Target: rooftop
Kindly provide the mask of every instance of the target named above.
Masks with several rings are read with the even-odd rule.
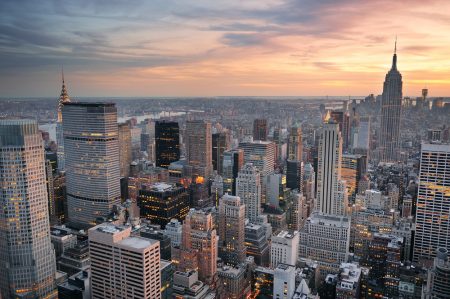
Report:
[[[144,238],[138,237],[128,237],[118,242],[117,244],[127,247],[135,249],[144,249],[155,244],[155,243],[159,243],[159,241],[151,239]]]

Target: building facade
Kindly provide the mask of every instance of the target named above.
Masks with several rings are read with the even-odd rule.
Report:
[[[50,239],[50,233],[47,190],[46,186],[44,152],[42,139],[36,120],[20,119],[0,119],[0,184],[2,191],[0,195],[0,202],[2,207],[0,211],[0,268],[2,272],[0,276],[0,297],[7,298],[57,298],[55,279],[56,266],[55,261],[55,252]]]
[[[106,216],[112,211],[113,207],[120,205],[120,174],[119,151],[117,116],[117,109],[114,103],[78,103],[73,102],[64,104],[63,111],[63,119],[65,154],[67,201],[68,207],[68,219],[71,224],[80,228],[90,227],[95,225],[97,218]]]
[[[155,124],[155,148],[156,166],[159,167],[168,168],[171,163],[180,160],[180,137],[179,126],[177,122],[161,121],[157,121]]]
[[[417,262],[422,258],[430,259],[434,258],[437,248],[450,248],[450,221],[449,217],[450,201],[450,144],[422,144],[420,169],[419,174],[419,181],[416,210],[416,230],[414,246],[413,261]]]
[[[161,295],[160,250],[159,245],[159,241],[140,237],[131,236],[131,226],[118,226],[107,223],[93,227],[88,231],[89,239],[89,248],[91,260],[91,272],[92,294],[92,299],[119,298],[139,298],[158,299]]]

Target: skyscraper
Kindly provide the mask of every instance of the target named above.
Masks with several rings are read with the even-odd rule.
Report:
[[[413,261],[417,262],[422,258],[431,259],[435,257],[436,251],[439,247],[450,248],[450,223],[449,214],[450,192],[450,144],[422,144],[417,201],[416,220],[416,230],[413,257]]]
[[[317,210],[323,214],[336,215],[344,215],[347,206],[346,199],[347,201],[345,185],[341,180],[342,139],[339,130],[338,125],[334,123],[325,123],[321,132],[321,136],[319,141],[318,166],[317,195]]]
[[[137,199],[137,203],[140,209],[140,216],[149,220],[153,223],[159,225],[163,228],[173,219],[183,220],[188,212],[189,210],[189,194],[185,187],[179,185],[162,183],[160,182],[147,187],[145,190],[139,190],[139,194]]]
[[[209,177],[212,172],[212,140],[211,123],[199,120],[186,121],[186,152],[188,164],[193,167],[193,173],[205,177]]]
[[[49,218],[43,143],[36,121],[25,119],[0,119],[0,184],[1,188],[0,197],[0,262],[0,297],[7,298],[58,298],[54,280],[56,271],[55,254],[50,238]]]
[[[185,219],[183,225],[182,243],[179,249],[174,247],[171,252],[175,252],[175,259],[179,261],[178,266],[178,270],[184,272],[194,270],[198,270],[199,278],[202,281],[208,284],[213,284],[215,280],[217,269],[218,245],[218,237],[213,222],[212,214],[210,213],[199,210],[191,209]],[[197,260],[195,261],[188,261],[193,250],[195,254],[191,257]],[[191,264],[197,265],[198,269],[189,268]]]
[[[156,240],[140,237],[131,236],[131,226],[118,226],[108,223],[104,223],[89,229],[89,247],[91,262],[92,299],[115,298],[141,298],[156,299],[161,298],[160,249],[160,242]]]
[[[57,113],[56,136],[58,149],[57,150],[57,159],[58,163],[57,163],[59,171],[64,171],[65,167],[64,144],[63,130],[62,119],[62,108],[64,104],[70,102],[70,100],[65,83],[64,77],[64,73],[62,73],[62,88],[58,104]]]
[[[231,148],[231,137],[229,131],[223,131],[225,132],[216,133],[212,135],[212,160],[213,168],[215,171],[216,169],[219,174],[222,174],[223,170],[223,153]]]
[[[118,125],[119,150],[120,172],[120,177],[129,177],[130,173],[130,165],[132,161],[131,133],[130,127],[129,123],[123,123]]]
[[[347,261],[348,255],[350,236],[350,222],[346,216],[347,202],[347,194],[345,183],[341,179],[341,170],[342,140],[338,125],[332,121],[324,124],[320,134],[318,156],[317,200],[315,210],[307,220],[300,233],[299,257],[317,260],[320,266],[321,274],[338,273],[340,264]]]
[[[117,114],[116,104],[108,103],[81,102],[77,103],[73,102],[64,104],[63,111],[63,121],[65,150],[68,215],[69,221],[72,225],[82,228],[93,226],[97,218],[107,216],[112,210],[113,206],[120,204],[120,173]]]
[[[234,149],[236,150],[225,151],[223,154],[223,171],[222,175],[223,179],[223,189],[224,193],[228,193],[232,195],[236,195],[236,179],[238,175],[239,170],[240,170],[244,163],[244,151],[241,149]]]
[[[261,180],[259,171],[250,163],[246,163],[238,173],[237,182],[237,190],[236,195],[242,200],[245,205],[245,217],[252,223],[258,223],[258,216],[260,215],[261,207]]]
[[[220,257],[228,264],[237,265],[245,261],[246,254],[246,247],[244,243],[245,239],[245,205],[238,196],[233,196],[225,194],[219,202],[219,249]]]
[[[384,162],[394,162],[398,160],[398,156],[400,132],[400,121],[402,101],[402,77],[400,73],[397,69],[397,63],[396,46],[393,57],[392,67],[386,75],[383,87],[381,110],[381,128],[379,138],[381,161]]]
[[[161,121],[157,121],[155,125],[155,146],[156,166],[161,167],[168,168],[171,163],[180,160],[180,147],[179,126],[177,122]]]
[[[290,131],[288,147],[288,160],[291,160],[302,161],[303,146],[302,141],[302,131],[301,127],[292,127]]]
[[[253,123],[253,138],[254,140],[267,141],[268,129],[267,119],[255,119]]]
[[[265,141],[254,141],[252,142],[243,142],[239,143],[239,148],[244,149],[244,163],[252,163],[260,172],[263,177],[274,171],[275,156],[276,146],[273,142]]]

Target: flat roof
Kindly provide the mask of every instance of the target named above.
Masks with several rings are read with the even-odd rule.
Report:
[[[79,106],[100,107],[106,107],[115,106],[115,103],[111,102],[67,102],[69,103],[64,103],[64,106]]]
[[[160,242],[156,240],[139,237],[128,237],[116,243],[122,246],[124,246],[135,249],[144,249],[155,244],[156,243]]]

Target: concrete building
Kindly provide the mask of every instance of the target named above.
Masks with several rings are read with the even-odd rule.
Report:
[[[159,241],[138,237],[131,236],[131,227],[127,226],[117,226],[112,224],[104,223],[89,229],[89,247],[91,259],[91,272],[92,294],[93,299],[115,298],[119,297],[124,298],[146,298],[153,299],[161,297],[160,254]]]
[[[303,159],[302,155],[303,155],[302,133],[301,127],[292,127],[290,130],[288,146],[288,152],[287,159],[289,160],[302,161]]]
[[[253,123],[253,139],[256,140],[265,141],[267,140],[268,130],[269,130],[268,126],[267,119],[255,119]]]
[[[339,270],[338,281],[336,287],[336,299],[343,299],[360,298],[361,282],[363,275],[361,267],[356,263],[342,263]]]
[[[256,167],[250,163],[246,163],[241,169],[238,174],[236,181],[236,194],[241,200],[245,205],[245,218],[249,219],[249,221],[253,223],[257,223],[259,215],[261,214],[261,181],[260,174]]]
[[[222,284],[218,287],[222,290],[222,294],[226,296],[225,298],[234,299],[243,299],[247,298],[251,293],[251,270],[246,263],[244,263],[234,266],[223,266],[218,269],[218,273],[219,281]]]
[[[431,277],[429,275],[429,279],[431,283],[431,298],[442,299],[446,298],[450,298],[450,264],[448,250],[445,248],[438,248],[437,251],[432,271],[430,271]]]
[[[236,195],[236,179],[241,168],[244,164],[244,151],[241,149],[236,149],[232,150],[223,152],[223,170],[222,174],[224,187],[224,193],[228,193],[234,196]]]
[[[286,163],[286,187],[291,189],[294,190],[298,190],[301,192],[303,189],[303,187],[304,165],[302,161],[296,160],[287,160]]]
[[[262,177],[263,177],[273,172],[274,168],[275,158],[275,154],[276,148],[275,143],[267,141],[251,141],[249,142],[243,142],[239,143],[239,148],[244,151],[244,163],[251,163],[259,170]]]
[[[63,120],[67,195],[68,219],[72,226],[83,228],[92,227],[98,218],[107,216],[112,210],[114,206],[120,206],[120,174],[119,151],[117,116],[117,109],[114,103],[96,103],[92,102],[80,103],[65,103],[62,110]]]
[[[394,52],[392,66],[386,76],[383,87],[381,106],[381,128],[379,138],[380,157],[382,162],[394,162],[398,160],[398,153],[400,145],[400,122],[402,102],[403,95],[402,92],[402,77],[400,73],[397,69],[397,57],[396,52]]]
[[[294,265],[281,263],[277,265],[274,271],[273,299],[291,299],[294,295],[296,288],[296,269]]]
[[[265,230],[263,226],[249,223],[245,227],[245,245],[247,249],[246,255],[254,257],[255,264],[261,266],[269,266],[269,261],[270,255],[269,244],[266,235]]]
[[[74,274],[69,277],[67,281],[62,283],[63,284],[58,284],[58,299],[91,299],[91,293],[90,272],[83,271]]]
[[[450,144],[422,144],[420,169],[419,176],[419,181],[416,210],[416,230],[414,246],[413,261],[417,262],[422,258],[431,259],[435,257],[437,247],[450,248],[450,224],[449,213],[450,191],[450,158]]]
[[[212,159],[212,140],[211,123],[198,120],[186,122],[185,142],[186,148],[186,156],[188,164],[193,167],[193,174],[199,175],[205,177],[209,177],[212,173],[213,168]]]
[[[341,134],[338,125],[334,123],[325,123],[320,135],[318,157],[317,196],[317,209],[321,214],[338,215],[345,215],[348,203],[347,200],[347,193],[345,187],[345,183],[341,179],[342,142]]]
[[[48,198],[45,175],[44,149],[41,135],[36,121],[27,119],[0,119],[0,184],[2,188],[0,199],[2,206],[0,210],[0,267],[1,271],[0,280],[0,297],[7,298],[57,298],[57,294],[55,282],[55,253],[51,242],[49,224]]]
[[[350,234],[350,223],[349,218],[341,216],[321,215],[317,213],[314,213],[307,219],[304,227],[299,233],[300,242],[299,249],[299,257],[317,261],[320,266],[320,271],[323,278],[330,273],[338,273],[340,264],[348,261]]]
[[[237,265],[245,261],[246,253],[246,247],[244,243],[245,237],[245,205],[238,196],[233,196],[226,194],[221,199],[219,203],[219,255],[226,264]]]
[[[118,125],[118,130],[119,150],[120,172],[120,177],[130,177],[130,165],[132,161],[132,151],[131,136],[131,132],[129,123],[123,123]]]
[[[184,272],[180,271],[176,271],[173,276],[173,298],[201,299],[215,299],[208,286],[198,279],[198,273],[193,270],[191,271]]]
[[[183,220],[189,211],[189,192],[182,186],[171,184],[161,183],[155,183],[144,190],[140,190],[137,200],[137,203],[140,209],[140,213],[141,217],[148,219],[154,224],[160,225],[162,229],[173,219]]]
[[[168,168],[171,163],[180,160],[180,139],[179,126],[177,122],[161,121],[157,121],[155,124],[155,150],[156,166],[161,167]]]
[[[223,131],[223,132],[212,134],[212,158],[213,170],[217,170],[218,174],[222,174],[223,172],[223,153],[231,149],[231,136],[229,131]]]
[[[165,231],[164,229],[163,233],[170,238],[172,247],[179,247],[181,243],[182,239],[182,223],[177,219],[171,219],[169,223],[165,226]]]
[[[276,235],[272,236],[270,252],[270,266],[275,269],[281,263],[295,266],[297,262],[298,257],[299,239],[299,233],[296,231],[288,232],[290,231],[282,231]]]
[[[174,254],[173,260],[178,262],[176,266],[178,270],[184,272],[196,269],[198,272],[199,279],[203,282],[210,285],[214,283],[216,279],[218,251],[218,237],[214,225],[212,215],[211,213],[200,210],[191,209],[184,220],[183,227],[182,243],[178,249],[174,247],[172,251]],[[189,259],[197,259],[195,261]]]

